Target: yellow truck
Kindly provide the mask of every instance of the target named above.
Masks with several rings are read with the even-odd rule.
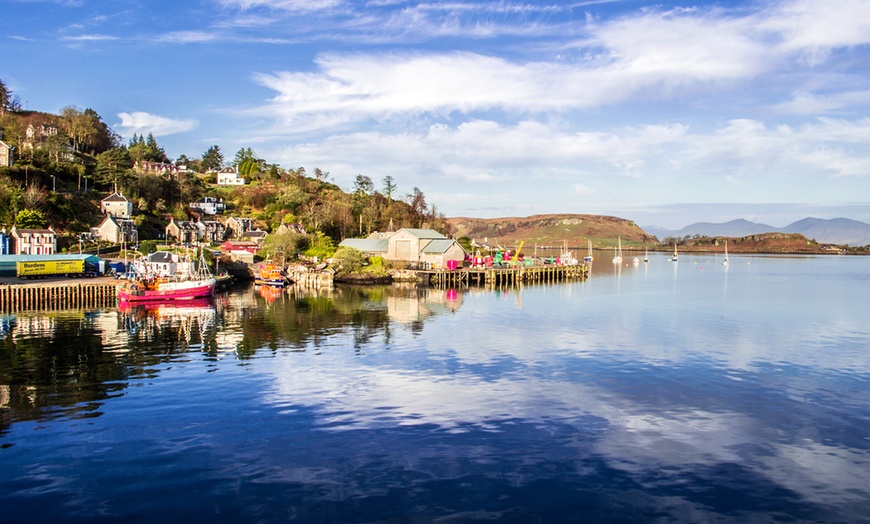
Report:
[[[52,276],[65,276],[69,277],[88,276],[96,275],[96,271],[91,271],[89,267],[92,264],[86,264],[85,260],[81,259],[79,260],[56,260],[34,261],[20,261],[16,262],[16,273],[19,278],[38,278]]]

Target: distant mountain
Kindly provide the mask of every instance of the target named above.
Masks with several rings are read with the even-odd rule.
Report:
[[[670,230],[653,226],[643,228],[647,233],[657,236],[660,240],[666,237],[705,236],[715,236],[742,237],[769,232],[792,233],[797,233],[821,243],[842,245],[861,246],[870,245],[870,224],[845,218],[823,219],[809,217],[780,228],[740,219],[722,223],[707,223],[703,222],[691,224],[679,230]]]

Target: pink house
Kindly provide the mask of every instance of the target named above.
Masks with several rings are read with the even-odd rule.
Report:
[[[57,250],[57,236],[51,228],[45,229],[17,229],[14,225],[10,232],[15,244],[15,254],[44,255],[51,254],[55,254]]]

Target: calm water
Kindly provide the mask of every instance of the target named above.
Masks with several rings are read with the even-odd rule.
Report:
[[[483,521],[522,522],[867,522],[870,515],[870,318],[864,305],[870,290],[870,257],[733,257],[727,269],[715,258],[684,255],[676,265],[659,254],[647,265],[613,267],[608,254],[599,252],[588,282],[492,291],[419,289],[412,287],[342,288],[321,295],[294,290],[264,298],[252,288],[226,293],[209,302],[181,307],[6,316],[0,324],[0,521],[375,522]]]

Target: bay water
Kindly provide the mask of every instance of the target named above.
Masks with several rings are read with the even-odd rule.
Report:
[[[870,257],[731,256],[727,268],[713,255],[651,256],[650,262],[612,264],[606,253],[597,253],[588,281],[501,288],[436,288],[401,285],[269,292],[246,286],[203,301],[89,311],[27,312],[0,317],[0,522],[846,522],[870,522],[870,316],[865,305],[870,289]]]

